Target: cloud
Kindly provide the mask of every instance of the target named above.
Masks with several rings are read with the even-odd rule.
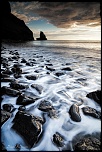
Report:
[[[16,3],[11,2],[11,9],[13,13],[16,10],[15,14],[19,16],[21,19],[22,16],[22,20],[24,17],[26,21],[29,21],[34,20],[34,17],[39,17],[46,19],[50,23],[60,28],[69,28],[74,26],[75,25],[81,25],[96,26],[101,25],[100,10],[100,3],[98,2],[39,2],[35,1],[37,2],[14,2]],[[20,16],[20,14],[22,14],[21,17]],[[39,18],[35,18],[37,19]],[[25,15],[27,16],[24,16]]]
[[[39,17],[34,17],[30,16],[28,17],[27,15],[18,13],[16,11],[12,11],[13,14],[17,17],[22,20],[26,23],[28,23],[33,20],[34,21],[35,20],[39,20],[41,18]]]

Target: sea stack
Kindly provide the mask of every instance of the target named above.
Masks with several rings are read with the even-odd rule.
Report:
[[[1,18],[1,39],[5,41],[5,40],[8,41],[30,41],[34,40],[33,33],[25,24],[23,20],[21,20],[15,16],[11,13],[11,9],[10,5],[8,1],[3,0],[1,1],[0,2]]]
[[[36,38],[36,40],[47,40],[46,36],[45,35],[41,30],[40,32],[40,38]]]

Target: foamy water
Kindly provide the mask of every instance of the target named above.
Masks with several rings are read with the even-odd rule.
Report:
[[[82,134],[79,136],[90,134],[101,133],[101,123],[100,119],[98,119],[88,116],[84,115],[82,111],[82,107],[88,106],[94,108],[98,111],[101,111],[101,107],[95,101],[88,98],[85,96],[90,92],[102,89],[101,88],[101,47],[100,43],[73,43],[66,41],[36,41],[32,42],[12,44],[7,44],[3,43],[3,46],[6,48],[0,56],[5,57],[13,56],[8,52],[17,50],[20,56],[19,61],[20,64],[21,59],[24,58],[28,61],[36,60],[34,66],[28,66],[23,63],[21,67],[23,72],[29,72],[26,74],[22,74],[22,77],[17,79],[21,83],[29,86],[26,91],[29,94],[36,95],[40,98],[34,103],[26,106],[27,110],[33,115],[42,117],[43,110],[42,112],[37,108],[42,100],[47,100],[53,105],[56,110],[58,118],[52,118],[48,117],[47,113],[45,113],[45,117],[46,121],[43,125],[42,129],[43,131],[43,135],[37,144],[36,144],[30,149],[29,149],[20,135],[19,135],[11,128],[13,124],[12,119],[13,121],[14,117],[18,110],[19,105],[16,105],[16,101],[17,97],[11,97],[3,94],[3,99],[1,103],[1,108],[4,103],[9,103],[13,104],[16,109],[13,113],[12,117],[5,122],[2,126],[1,131],[1,140],[5,144],[7,151],[16,151],[15,146],[18,142],[21,146],[21,151],[57,151],[61,150],[68,145],[69,149],[73,151],[73,142],[72,142],[77,134]],[[83,99],[83,104],[79,107],[81,118],[81,122],[74,122],[70,117],[68,112],[70,107],[73,103],[80,103]],[[52,141],[53,135],[58,131],[64,138],[64,142],[65,146],[59,149]],[[60,72],[62,67],[70,67],[73,71],[66,71],[65,74],[59,77],[54,75],[56,72]],[[34,83],[38,84],[43,86],[43,90],[41,94],[40,94],[30,85]],[[37,80],[27,80],[25,76],[29,74],[39,75]],[[48,70],[46,68],[46,64],[51,63],[56,70],[47,74]],[[1,82],[1,86],[9,86],[9,82]],[[15,62],[9,61],[9,66],[11,69]],[[38,73],[34,72],[38,69]],[[10,77],[14,77],[11,74]]]

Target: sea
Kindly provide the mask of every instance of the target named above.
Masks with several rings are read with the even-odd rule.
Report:
[[[1,140],[4,144],[8,152],[9,151],[17,151],[14,146],[18,143],[21,147],[19,151],[62,151],[63,149],[68,150],[75,151],[73,146],[77,140],[78,137],[82,137],[85,135],[93,135],[98,134],[100,137],[101,131],[101,120],[84,114],[82,108],[87,106],[95,109],[101,113],[101,106],[93,100],[85,96],[89,93],[97,90],[101,90],[101,42],[89,41],[76,41],[48,40],[46,41],[32,41],[20,43],[3,42],[2,45],[5,49],[3,49],[1,53],[1,57],[8,58],[14,56],[10,54],[10,51],[14,52],[18,52],[20,57],[18,60],[8,61],[8,67],[11,69],[14,64],[17,63],[23,64],[21,66],[23,72],[25,72],[21,77],[16,79],[19,83],[24,84],[29,86],[24,92],[28,95],[35,95],[40,98],[35,102],[26,106],[26,110],[32,115],[42,117],[43,112],[45,117],[46,121],[43,125],[42,130],[43,134],[37,143],[33,145],[33,146],[30,150],[22,136],[12,129],[13,120],[17,112],[20,105],[16,104],[17,97],[13,97],[6,95],[2,95],[1,110],[4,103],[5,104],[11,103],[15,108],[14,112],[13,112],[11,117],[2,125],[1,130]],[[53,118],[49,117],[48,113],[40,110],[37,108],[42,100],[46,100],[50,102],[53,106],[55,108],[57,117]],[[72,120],[69,114],[69,110],[72,104],[81,102],[83,103],[79,106],[79,110],[81,118],[81,122],[76,122]],[[57,131],[63,136],[64,140],[64,147],[58,147],[53,141],[53,136]],[[43,88],[42,92],[40,93],[35,89],[31,87],[34,83],[42,86]],[[25,75],[37,75],[38,79],[34,80],[30,80],[26,79]],[[26,65],[25,63],[21,63],[21,61],[23,58],[30,63],[35,63],[32,65]],[[1,87],[6,86],[10,87],[10,82],[1,82]],[[51,67],[55,69],[51,71],[45,67]],[[67,67],[68,67],[72,70],[61,70]],[[63,73],[60,75],[56,75],[56,73]],[[5,69],[1,63],[1,68]],[[12,73],[9,77],[13,78]]]

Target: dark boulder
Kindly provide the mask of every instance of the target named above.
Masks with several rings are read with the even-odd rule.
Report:
[[[49,117],[54,118],[58,117],[56,116],[56,112],[54,108],[50,102],[45,100],[41,101],[41,103],[39,105],[38,109],[42,111],[47,112]]]
[[[27,110],[26,109],[26,107],[24,106],[19,106],[18,110],[23,111]]]
[[[27,87],[27,86],[20,84],[15,81],[13,81],[10,83],[10,87],[17,90],[22,89],[26,89]]]
[[[15,107],[11,104],[3,104],[2,108],[3,106],[3,110],[4,110],[8,112],[13,112],[14,108]]]
[[[46,69],[51,71],[55,71],[56,70],[52,67],[46,66]]]
[[[21,145],[17,143],[15,146],[15,149],[18,151],[20,151],[21,147]]]
[[[36,38],[36,40],[47,40],[46,36],[45,35],[41,30],[40,32],[40,38]]]
[[[22,106],[28,105],[35,102],[36,99],[31,98],[24,95],[25,94],[20,94],[22,95],[19,95],[16,101],[16,104],[19,105],[24,105]]]
[[[7,68],[6,70],[1,73],[4,74],[8,74],[8,75],[12,74],[12,71]]]
[[[26,78],[30,80],[36,80],[38,77],[39,76],[33,75],[27,75]]]
[[[74,150],[78,151],[83,150],[89,151],[92,150],[92,151],[97,150],[98,151],[99,150],[100,152],[101,148],[101,143],[97,138],[93,137],[85,137],[79,141],[74,147]]]
[[[10,82],[14,80],[14,78],[13,80],[10,76],[9,78],[7,77],[8,78],[4,77],[6,78],[1,78],[1,82]]]
[[[90,98],[97,102],[97,103],[101,105],[101,90],[96,90],[98,91],[94,91],[87,94],[86,97]]]
[[[85,115],[91,116],[95,118],[101,119],[101,112],[99,112],[93,108],[89,107],[83,107],[82,110]]]
[[[59,77],[60,76],[64,75],[64,73],[62,72],[56,72],[55,75]]]
[[[41,134],[41,130],[42,126],[41,122],[37,116],[35,118],[35,116],[28,113],[22,111],[18,111],[15,116],[15,117],[13,121],[14,124],[13,124],[12,128],[18,132],[18,133],[22,135],[22,136],[25,140],[25,141],[29,147],[30,148],[36,143],[38,139],[40,134]]]
[[[33,32],[26,26],[23,20],[21,20],[12,14],[11,11],[10,5],[8,1],[4,0],[0,1],[1,19],[1,35],[0,33],[2,40],[18,41],[23,41],[34,40],[33,36]]]
[[[1,125],[2,125],[11,117],[11,113],[1,109]]]
[[[9,87],[3,86],[1,89],[1,95],[5,95],[4,94],[15,97],[19,95],[20,94],[21,94],[19,91],[12,89]]]
[[[27,61],[23,58],[22,57],[21,63],[26,63]]]
[[[1,151],[7,151],[7,150],[3,142],[1,144]]]
[[[61,70],[70,71],[72,71],[70,67],[64,67],[66,68],[62,68]]]
[[[72,104],[69,110],[69,113],[72,120],[78,122],[82,121],[81,120],[81,117],[79,111],[79,106],[77,104],[73,104],[73,106]]]
[[[39,93],[40,95],[42,93],[43,87],[40,85],[36,84],[32,84],[31,87],[35,88]]]
[[[55,144],[59,147],[65,146],[64,145],[64,140],[62,136],[57,132],[53,135],[53,140],[54,144]]]

